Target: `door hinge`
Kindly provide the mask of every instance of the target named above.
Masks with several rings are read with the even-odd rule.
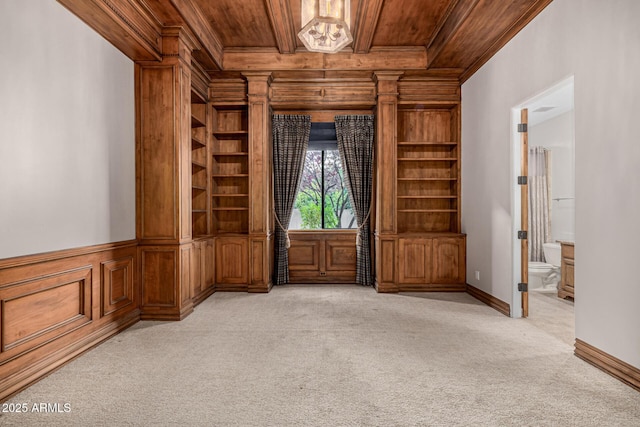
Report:
[[[518,291],[523,292],[528,292],[528,284],[526,283],[518,283]]]
[[[522,123],[518,124],[518,131],[519,133],[523,133],[528,131],[527,127],[527,123]]]
[[[518,232],[518,239],[523,240],[527,239],[527,231],[523,231],[521,230],[519,231]]]
[[[528,181],[527,176],[518,176],[517,181],[518,185],[527,185]]]

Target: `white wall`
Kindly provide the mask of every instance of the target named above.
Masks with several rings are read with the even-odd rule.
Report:
[[[640,311],[638,305],[640,294],[636,269],[639,254],[640,220],[640,147],[636,130],[640,108],[640,2],[636,0],[555,0],[521,32],[462,86],[463,229],[468,235],[468,276],[480,268],[482,281],[471,284],[517,307],[512,299],[513,277],[511,170],[511,109],[570,75],[575,75],[576,255],[576,337],[640,368]]]
[[[540,146],[544,147],[551,152],[551,240],[574,241],[575,237],[575,199],[569,199],[574,197],[575,189],[574,134],[574,114],[573,110],[528,128],[529,147]],[[552,200],[560,198],[564,200]]]
[[[54,0],[1,0],[0,8],[0,129],[0,258],[124,240],[135,238],[135,127],[133,62]]]

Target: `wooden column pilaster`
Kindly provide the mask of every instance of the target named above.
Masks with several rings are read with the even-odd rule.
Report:
[[[397,284],[396,259],[398,255],[396,209],[397,157],[397,118],[398,96],[398,80],[403,73],[394,71],[379,71],[374,73],[376,82],[377,100],[376,156],[377,160],[376,181],[376,204],[375,245],[376,291],[381,292],[398,292]]]
[[[137,116],[136,157],[137,202],[136,233],[139,241],[140,275],[142,290],[141,306],[143,319],[180,320],[193,310],[190,282],[190,264],[192,244],[191,215],[191,125],[190,121],[191,65],[191,53],[195,45],[189,34],[180,28],[165,28],[162,37],[162,60],[158,62],[137,62],[135,69],[136,111]]]
[[[249,213],[249,263],[250,273],[248,292],[269,292],[272,286],[271,276],[273,259],[272,216],[272,168],[271,119],[269,96],[269,89],[272,79],[270,72],[243,72],[248,84],[249,169],[250,182],[249,187],[250,208]]]

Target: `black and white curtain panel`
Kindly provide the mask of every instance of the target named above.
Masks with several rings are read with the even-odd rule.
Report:
[[[288,229],[297,192],[302,176],[306,151],[308,145],[311,126],[311,117],[304,115],[273,115],[272,122],[273,146],[274,203],[274,208],[276,217],[275,236],[275,253],[274,285],[287,284],[289,280],[288,257]]]
[[[362,285],[373,286],[374,280],[372,266],[370,235],[370,223],[374,150],[374,115],[344,115],[335,117],[335,123],[338,147],[342,162],[351,204],[358,224],[357,251],[357,261],[356,282]]]

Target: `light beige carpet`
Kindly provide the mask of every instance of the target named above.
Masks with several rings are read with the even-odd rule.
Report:
[[[534,320],[536,305],[531,320],[507,318],[465,294],[377,294],[372,289],[354,286],[291,286],[275,288],[270,294],[217,293],[197,307],[195,312],[182,322],[140,322],[11,399],[8,403],[69,402],[70,413],[26,414],[2,414],[0,425],[42,426],[474,426],[640,426],[640,393],[573,356],[572,342],[540,328]]]

